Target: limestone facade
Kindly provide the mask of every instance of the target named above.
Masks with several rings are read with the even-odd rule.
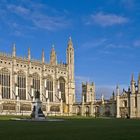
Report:
[[[31,52],[28,48],[28,53],[26,58],[18,57],[16,54],[16,46],[17,45],[13,44],[13,49],[11,54],[0,53],[0,115],[8,114],[25,115],[30,115],[32,110],[32,103],[35,99],[35,92],[38,91],[40,92],[40,99],[42,103],[42,109],[45,115],[76,115],[87,116],[102,117],[133,118],[140,118],[140,75],[139,75],[137,83],[135,82],[133,74],[130,84],[130,86],[127,91],[125,90],[121,93],[118,85],[116,88],[116,93],[113,92],[112,98],[105,100],[103,94],[100,100],[97,100],[95,94],[95,84],[86,82],[87,83],[82,83],[82,97],[81,102],[76,102],[75,97],[75,82],[74,69],[75,71],[74,62],[74,51],[73,44],[71,38],[69,38],[66,53],[66,63],[58,63],[56,53],[53,45],[50,55],[50,61],[46,64],[44,49],[42,52],[42,60],[33,60],[31,56]]]
[[[34,101],[35,91],[40,91],[40,98],[42,102],[42,108],[45,114],[62,114],[67,113],[72,114],[72,107],[75,101],[75,89],[74,66],[74,50],[73,45],[71,37],[68,42],[66,53],[66,63],[57,63],[57,56],[53,45],[50,56],[50,62],[46,64],[44,49],[42,52],[42,60],[33,60],[31,57],[31,52],[28,48],[28,53],[26,58],[18,57],[16,54],[16,46],[17,45],[13,44],[13,49],[11,54],[0,53],[0,114],[30,114],[32,109],[32,102]]]
[[[140,75],[139,73],[138,80],[139,81],[135,82],[134,77],[134,76],[133,74],[131,79],[130,86],[127,91],[123,89],[123,91],[120,95],[120,91],[118,86],[117,85],[116,92],[116,106],[117,110],[116,114],[117,113],[116,117],[119,118],[128,118],[126,117],[135,118],[140,118]]]
[[[82,83],[82,98],[80,103],[76,102],[73,106],[73,114],[77,115],[86,116],[95,116],[96,103],[95,94],[95,84],[92,82],[91,84],[87,82],[86,83]]]

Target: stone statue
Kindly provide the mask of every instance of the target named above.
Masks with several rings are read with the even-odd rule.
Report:
[[[31,103],[33,103],[33,107],[31,115],[31,118],[34,119],[40,120],[41,118],[41,120],[44,119],[45,119],[45,114],[44,116],[41,106],[42,108],[42,102],[40,100],[40,93],[41,92],[37,91],[35,93],[35,100]]]

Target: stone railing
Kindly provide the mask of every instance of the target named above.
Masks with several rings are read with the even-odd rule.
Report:
[[[0,56],[7,57],[12,57],[12,55],[7,53],[1,52],[0,51]]]

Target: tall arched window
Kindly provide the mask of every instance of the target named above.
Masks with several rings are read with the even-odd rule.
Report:
[[[47,77],[46,82],[46,88],[48,91],[48,97],[51,103],[52,101],[53,103],[53,81],[52,77],[48,76],[50,77]]]
[[[18,95],[21,100],[26,100],[26,78],[25,74],[21,71],[20,70],[17,74],[17,81],[18,91]]]
[[[0,84],[2,88],[1,91],[2,89],[1,93],[2,91],[2,98],[9,99],[10,97],[10,71],[8,69],[4,68],[0,70]]]
[[[39,91],[40,93],[40,78],[39,74],[35,73],[32,75],[32,86],[35,91]]]
[[[64,103],[65,101],[65,82],[64,78],[60,77],[59,80],[59,86],[61,93],[61,97]]]

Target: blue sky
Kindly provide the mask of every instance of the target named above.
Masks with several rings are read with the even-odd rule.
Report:
[[[22,56],[27,56],[27,50],[29,46],[31,49],[32,58],[40,60],[42,48],[45,50],[46,61],[49,62],[49,56],[52,45],[54,43],[58,58],[58,61],[66,61],[66,49],[69,36],[73,37],[72,38],[75,50],[75,65],[76,87],[76,95],[80,94],[81,82],[84,81],[94,81],[96,85],[97,97],[99,97],[104,93],[106,98],[111,94],[113,89],[115,89],[115,85],[118,84],[122,87],[128,87],[132,73],[134,73],[136,82],[140,68],[140,25],[139,27],[140,19],[140,0],[72,0],[68,1],[64,0],[35,0],[37,1],[29,0],[0,0],[0,51],[10,53],[12,49],[12,43],[15,42],[17,47],[17,55]]]

